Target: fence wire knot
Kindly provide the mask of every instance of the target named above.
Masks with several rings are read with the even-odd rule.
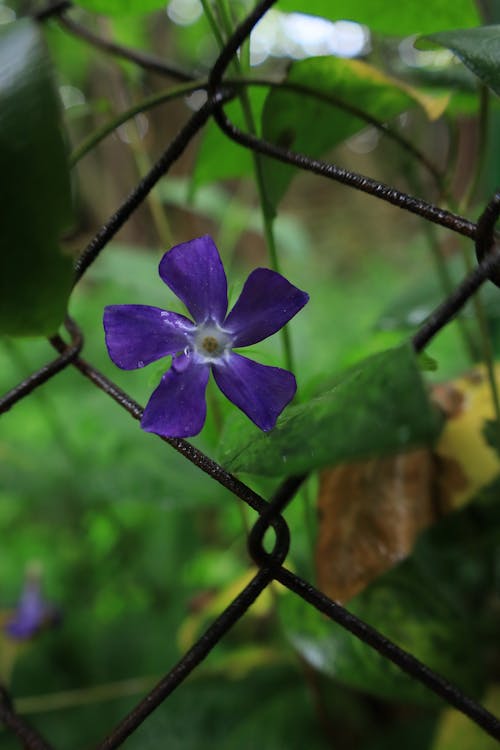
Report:
[[[500,234],[495,231],[495,226],[500,214],[500,192],[497,191],[479,218],[477,225],[477,230],[475,244],[476,256],[479,263],[488,255],[493,255],[500,254]],[[491,271],[488,277],[496,286],[500,287],[500,267],[495,267]]]

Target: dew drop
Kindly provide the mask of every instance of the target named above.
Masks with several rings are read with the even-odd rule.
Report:
[[[144,367],[144,361],[142,360],[138,360],[137,365],[137,367],[142,368],[140,367]]]

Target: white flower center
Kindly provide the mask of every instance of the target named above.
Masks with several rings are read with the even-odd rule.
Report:
[[[232,338],[230,334],[219,327],[217,324],[211,322],[205,323],[199,326],[194,336],[194,349],[206,362],[213,362],[223,357],[230,348],[232,343]]]

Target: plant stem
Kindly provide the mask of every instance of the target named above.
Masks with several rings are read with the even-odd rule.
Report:
[[[261,87],[291,91],[300,96],[307,96],[343,110],[357,117],[362,121],[370,124],[409,153],[425,168],[436,183],[441,195],[447,195],[446,188],[443,182],[443,177],[425,155],[417,149],[414,145],[386,123],[379,120],[363,110],[331,94],[291,81],[277,81],[272,79],[248,77],[226,78],[226,83],[234,86],[245,87]],[[86,138],[74,149],[69,159],[70,166],[73,166],[99,143],[103,139],[121,125],[136,115],[160,105],[184,96],[197,90],[206,89],[209,81],[205,78],[200,78],[192,82],[176,86],[147,97],[115,117],[97,129]]]
[[[252,157],[263,222],[264,235],[269,255],[271,268],[280,274],[280,266],[274,232],[274,210],[269,201],[266,189],[262,165],[263,165],[262,156],[252,151]],[[239,94],[239,98],[247,128],[252,135],[256,135],[257,130],[247,91],[243,89]],[[288,327],[284,326],[280,332],[283,347],[285,367],[294,372],[294,366],[292,350]],[[233,24],[228,5],[224,0],[216,0],[222,24],[228,37],[230,36],[233,30]],[[202,0],[202,4],[218,43],[222,49],[224,45],[224,40],[218,26],[212,10],[209,6],[208,0]],[[238,78],[242,75],[240,60],[235,56],[232,66]]]
[[[454,291],[454,284],[437,238],[436,229],[434,225],[424,222],[424,232],[431,255],[436,273],[438,277],[443,294],[447,297]],[[464,348],[471,362],[474,363],[477,359],[477,348],[465,321],[461,315],[458,315],[456,319],[457,326],[463,342]],[[418,175],[409,169],[407,176],[408,181],[413,189],[418,192],[422,192],[422,186]]]
[[[136,118],[125,125],[129,145],[139,177],[143,178],[150,170],[152,165],[139,128],[138,122]],[[172,233],[162,204],[157,194],[157,189],[153,188],[148,194],[146,199],[160,244],[165,248],[172,247]],[[115,99],[119,100],[120,105],[130,106],[130,92],[124,84],[123,73],[113,65],[110,70],[111,81],[115,87]],[[111,29],[107,27],[109,36]]]
[[[484,362],[487,369],[489,385],[498,429],[500,436],[500,399],[495,374],[494,358],[487,318],[481,296],[481,290],[478,290],[473,299],[473,304],[479,331]],[[478,135],[479,139],[474,173],[459,204],[459,210],[464,211],[468,209],[474,197],[481,175],[487,149],[489,109],[489,90],[483,84],[480,89],[480,105],[478,122],[479,130]],[[472,269],[472,264],[465,247],[463,252],[466,269],[469,273]]]
[[[206,86],[206,79],[201,79],[192,83],[184,84],[180,85],[150,96],[116,116],[107,123],[98,128],[80,143],[71,153],[69,159],[70,166],[73,167],[89,152],[108,135],[120,126],[136,115],[159,105],[186,95]]]

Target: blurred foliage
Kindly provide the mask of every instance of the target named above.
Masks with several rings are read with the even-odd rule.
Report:
[[[482,82],[491,87],[496,94],[500,94],[500,76],[497,61],[500,54],[500,25],[453,31],[448,31],[437,34],[431,34],[427,38],[449,49],[459,57],[462,61]]]
[[[0,637],[0,671],[24,711],[55,746],[81,748],[95,744],[173,664],[254,573],[246,551],[246,533],[256,514],[155,437],[143,434],[130,416],[70,367],[2,415],[0,438],[0,624],[7,620],[18,599],[27,565],[41,565],[45,596],[62,610],[60,625],[21,645]],[[280,210],[273,226],[281,272],[312,297],[289,328],[299,393],[276,432],[263,438],[215,389],[209,389],[209,419],[194,443],[213,457],[240,453],[233,463],[253,488],[268,498],[285,475],[327,464],[391,452],[436,435],[439,426],[425,384],[454,378],[500,345],[498,290],[489,284],[482,292],[482,329],[474,302],[416,359],[404,343],[469,268],[468,249],[443,230],[426,231],[423,221],[344,187],[260,159],[269,199]],[[371,176],[475,218],[498,177],[497,98],[481,108],[477,89],[485,82],[495,92],[500,55],[472,0],[391,3],[281,0],[240,52],[242,74],[273,82],[245,89],[257,131],[274,141]],[[35,322],[22,328],[31,335],[52,332],[63,316],[70,274],[57,245],[64,229],[64,258],[74,258],[142,177],[205,96],[201,90],[151,108],[145,104],[168,85],[164,79],[94,50],[52,20],[42,26],[50,57],[30,21],[14,19],[44,7],[44,2],[0,0],[0,141],[2,166],[2,305],[7,307],[10,333],[25,315]],[[461,750],[489,748],[486,737],[382,659],[289,592],[271,586],[193,675],[126,741],[129,748],[337,748],[341,750]],[[446,422],[442,438],[459,446],[452,455],[474,479],[465,505],[423,532],[409,556],[363,587],[347,607],[478,698],[484,693],[492,710],[498,709],[499,536],[497,459],[485,461],[488,445],[498,446],[498,428],[485,369],[478,384],[463,378],[463,412]],[[250,269],[269,264],[253,154],[228,140],[212,121],[103,253],[71,295],[69,311],[85,333],[84,357],[143,404],[169,362],[131,373],[116,370],[106,355],[101,314],[107,304],[138,303],[183,311],[156,274],[157,263],[168,246],[209,232],[221,250],[235,299]],[[209,22],[198,0],[79,0],[70,16],[103,37],[157,55],[203,79],[218,53]],[[317,474],[313,473],[286,512],[293,542],[287,565],[310,580],[315,580]],[[3,338],[0,344],[0,388],[3,393],[55,356],[44,338]],[[311,29],[318,20],[285,14],[303,12],[365,24],[354,60],[341,59],[319,45],[326,26],[301,41],[293,28]],[[93,148],[70,174],[64,154],[134,104],[139,114]],[[221,29],[241,18],[253,2],[215,0],[206,4]],[[383,133],[387,124],[435,165],[440,189],[417,160]],[[252,346],[251,356],[266,364],[285,366],[279,337]],[[11,86],[9,43],[17,33],[22,85]],[[458,55],[464,65],[443,50],[415,49],[409,36],[428,35]],[[378,121],[376,129],[350,110],[327,103],[333,94]],[[242,129],[249,127],[239,100],[226,106],[227,115]],[[329,24],[327,33],[346,42],[346,27]],[[313,96],[278,87],[281,81],[311,89]],[[74,226],[67,232],[69,195],[75,198]],[[6,732],[0,734],[3,749],[19,746]]]
[[[9,181],[3,179],[0,195],[2,210],[2,251],[0,255],[0,333],[10,335],[27,335],[54,334],[64,317],[70,288],[72,272],[70,260],[60,254],[57,247],[61,231],[67,228],[71,220],[71,189],[60,117],[60,107],[54,87],[50,63],[39,32],[34,22],[25,19],[0,28],[0,142],[3,146],[0,151],[0,170],[3,175],[10,175]]]

